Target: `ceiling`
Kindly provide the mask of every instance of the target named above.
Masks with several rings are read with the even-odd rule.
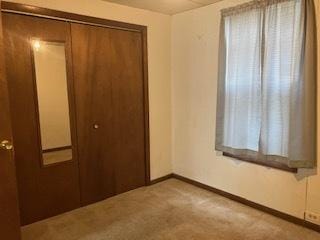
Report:
[[[182,12],[193,9],[208,5],[222,0],[103,0],[110,2],[128,6],[132,7],[145,9],[170,15],[176,14]]]

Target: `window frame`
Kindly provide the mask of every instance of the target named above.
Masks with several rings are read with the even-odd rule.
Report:
[[[292,173],[296,173],[298,172],[298,168],[293,167],[289,167],[287,164],[272,160],[270,160],[256,159],[249,156],[243,155],[233,154],[223,151],[221,151],[224,157],[232,158],[233,159],[242,161],[266,167],[284,171]],[[231,10],[232,10],[232,8],[228,9]],[[226,11],[227,12],[228,8]],[[227,64],[226,67],[227,69]]]
[[[230,154],[231,153],[222,152],[223,154],[223,156],[234,159],[250,163],[266,167],[284,171],[293,173],[297,173],[299,169],[295,168],[291,168],[284,164],[274,161],[269,161],[271,160],[266,161],[262,160],[256,160],[247,156],[242,156]]]

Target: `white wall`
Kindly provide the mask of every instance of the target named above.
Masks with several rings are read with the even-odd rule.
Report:
[[[171,162],[171,82],[170,67],[171,57],[170,53],[171,47],[171,17],[166,15],[144,10],[127,7],[98,0],[8,0],[14,2],[28,4],[58,10],[97,17],[144,25],[148,26],[148,46],[149,76],[149,96],[150,114],[151,166],[151,178],[153,179],[172,173]]]
[[[173,16],[172,25],[172,85],[173,107],[172,113],[173,129],[173,172],[261,204],[284,212],[300,218],[304,218],[304,214],[307,204],[307,209],[313,212],[320,213],[320,176],[306,177],[316,171],[299,172],[297,175],[285,172],[231,159],[223,156],[214,150],[217,85],[217,80],[220,16],[220,9],[230,7],[245,2],[237,0],[225,0],[212,5]]]
[[[320,213],[320,161],[318,156],[318,168],[316,172],[319,174],[313,174],[313,176],[309,177],[308,182],[307,203],[307,211],[310,211],[316,213]],[[320,0],[315,0],[315,1],[317,8],[317,21],[318,29],[317,27],[318,39],[318,87],[317,91],[319,96],[320,94],[320,83],[319,85],[320,79],[320,46]],[[318,127],[317,131],[318,141],[318,149],[317,147],[318,152],[317,153],[319,157],[320,155],[320,140],[319,142],[320,134],[320,97],[318,96],[318,105],[317,103],[318,111]]]

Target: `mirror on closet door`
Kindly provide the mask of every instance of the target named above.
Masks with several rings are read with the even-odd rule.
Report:
[[[35,79],[37,94],[40,136],[42,149],[41,149],[43,165],[57,164],[58,163],[72,160],[72,147],[70,125],[67,77],[67,72],[65,48],[65,44],[60,42],[33,40],[31,42],[32,46],[34,63]]]

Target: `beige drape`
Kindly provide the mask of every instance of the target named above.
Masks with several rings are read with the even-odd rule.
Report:
[[[315,166],[316,160],[316,91],[317,69],[317,49],[315,7],[312,0],[258,0],[223,10],[221,22],[219,64],[217,113],[216,132],[216,150],[225,152],[234,155],[253,158],[257,161],[274,161],[283,163],[292,168],[311,168]]]

